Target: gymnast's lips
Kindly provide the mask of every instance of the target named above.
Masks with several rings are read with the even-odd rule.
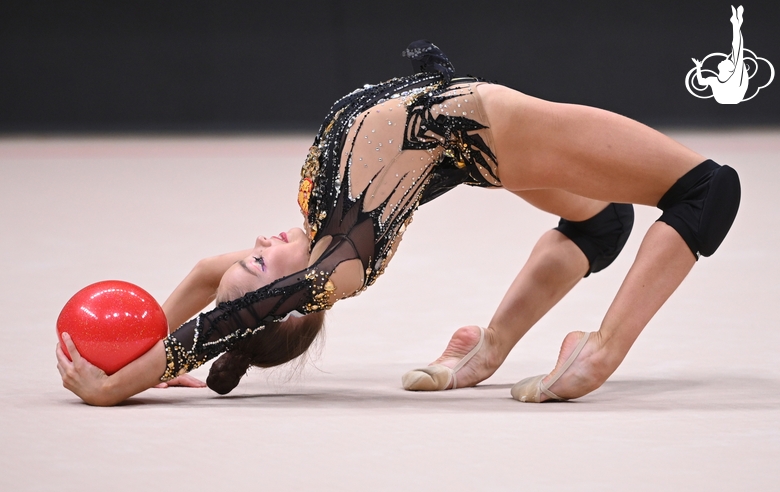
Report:
[[[273,237],[281,240],[286,243],[290,242],[289,241],[286,233],[284,232],[282,232],[278,235],[280,236],[275,236]]]

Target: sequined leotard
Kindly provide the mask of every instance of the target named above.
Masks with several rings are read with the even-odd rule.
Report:
[[[452,66],[433,44],[417,42],[404,52],[422,72],[357,89],[335,103],[318,132],[302,170],[299,199],[313,247],[322,240],[329,240],[323,254],[307,269],[278,280],[237,300],[224,303],[186,323],[165,340],[167,367],[162,379],[166,380],[193,369],[230,348],[239,340],[250,335],[270,321],[279,320],[292,311],[305,314],[329,308],[332,304],[332,293],[341,281],[334,272],[341,263],[358,259],[362,265],[362,278],[353,296],[373,283],[384,271],[417,207],[462,183],[485,187],[499,187],[500,183],[488,122],[482,109],[476,87],[481,82],[473,78],[453,78]]]

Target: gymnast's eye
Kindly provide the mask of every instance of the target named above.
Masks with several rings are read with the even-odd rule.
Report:
[[[266,268],[264,260],[262,257],[259,257],[253,256],[254,260],[258,263],[259,263],[261,267],[264,272],[266,271]]]

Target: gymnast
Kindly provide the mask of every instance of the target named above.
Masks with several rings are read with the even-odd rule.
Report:
[[[417,40],[404,51],[417,73],[360,88],[336,101],[319,130],[302,169],[298,199],[305,225],[272,237],[258,237],[253,248],[200,261],[163,305],[172,327],[182,325],[146,353],[111,376],[82,359],[69,336],[62,339],[73,358],[72,363],[57,346],[58,367],[65,387],[91,405],[112,405],[162,382],[198,385],[185,373],[222,354],[211,368],[207,384],[222,395],[232,390],[250,365],[269,367],[302,355],[322,327],[323,313],[338,300],[356,295],[375,282],[388,265],[417,207],[461,184],[506,189],[539,208],[560,217],[558,225],[541,236],[486,328],[466,326],[456,330],[442,356],[425,368],[410,371],[401,378],[405,390],[443,390],[474,386],[492,375],[522,336],[582,278],[606,268],[621,251],[633,226],[633,204],[657,206],[663,214],[647,231],[635,260],[597,331],[568,333],[551,374],[521,380],[511,390],[512,397],[525,403],[577,398],[596,390],[615,371],[644,327],[684,279],[699,257],[714,254],[736,217],[740,196],[739,176],[731,167],[721,166],[648,127],[614,113],[583,106],[547,102],[478,78],[456,76],[450,61],[434,44]],[[217,308],[186,321],[216,298]]]

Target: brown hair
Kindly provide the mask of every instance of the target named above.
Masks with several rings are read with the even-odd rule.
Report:
[[[324,323],[324,312],[316,312],[300,317],[290,317],[287,321],[270,323],[263,329],[237,343],[232,349],[222,355],[212,364],[207,381],[208,387],[219,394],[226,394],[236,387],[250,365],[265,368],[273,367],[292,361],[305,353],[320,334]],[[226,298],[221,291],[218,295],[218,303]]]

